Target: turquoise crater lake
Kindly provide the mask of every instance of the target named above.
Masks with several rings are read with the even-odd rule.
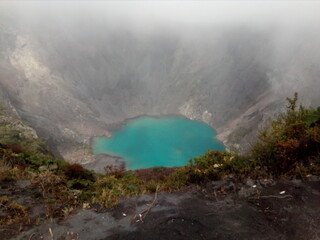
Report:
[[[216,133],[210,126],[202,122],[194,121],[181,117],[156,117],[142,116],[144,117],[135,118],[127,121],[125,125],[119,130],[111,132],[112,138],[100,137],[95,137],[92,145],[94,154],[106,154],[121,157],[126,164],[126,169],[131,170],[161,166],[167,167],[182,166],[188,163],[189,159],[202,155],[208,150],[220,150],[224,151],[225,147],[222,143],[215,139]]]

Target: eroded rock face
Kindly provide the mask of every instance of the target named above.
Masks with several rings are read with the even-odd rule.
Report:
[[[56,151],[72,161],[81,162],[90,162],[88,156],[82,159],[81,154],[72,154],[78,151],[82,144],[89,144],[91,136],[102,135],[109,135],[107,131],[125,119],[141,115],[181,114],[191,119],[203,121],[216,128],[219,134],[218,138],[230,148],[246,149],[252,139],[258,126],[280,109],[286,96],[290,96],[293,91],[299,91],[303,101],[311,105],[319,104],[320,98],[315,89],[320,89],[319,72],[316,66],[320,61],[320,55],[316,53],[317,36],[311,36],[307,28],[303,30],[305,38],[295,41],[296,37],[302,35],[300,30],[290,33],[290,44],[285,44],[283,35],[277,35],[277,27],[258,29],[251,26],[208,26],[199,29],[188,26],[182,31],[177,31],[176,26],[152,28],[143,31],[138,27],[95,19],[89,22],[84,22],[81,15],[76,15],[64,23],[55,19],[41,22],[41,17],[33,16],[36,20],[29,22],[23,22],[23,18],[11,19],[2,12],[3,17],[0,32],[1,45],[0,64],[0,81],[3,98],[10,102],[19,115],[33,126],[41,137],[45,137],[57,147]],[[295,53],[294,59],[287,53]]]

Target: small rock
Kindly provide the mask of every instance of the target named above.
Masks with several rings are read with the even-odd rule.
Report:
[[[47,166],[40,166],[39,169],[40,172],[44,172],[48,170]]]
[[[251,186],[249,187],[253,187],[253,185],[255,185],[253,180],[249,178],[246,180],[246,185]]]
[[[218,168],[222,166],[222,164],[214,164],[213,166],[214,168]]]
[[[54,199],[55,197],[55,195],[51,193],[45,193],[44,196],[45,198],[50,199]]]
[[[17,182],[16,180],[16,185],[21,188],[25,188],[30,186],[31,185],[31,181],[27,180],[18,180]]]
[[[206,187],[208,191],[212,190],[216,190],[215,191],[221,188],[226,186],[228,182],[225,178],[224,180],[222,180],[210,182],[206,185]]]
[[[274,184],[272,179],[262,179],[264,180],[260,180],[259,182],[261,186],[265,187],[270,186]]]
[[[58,169],[58,165],[56,164],[50,164],[48,168],[50,169],[48,170],[54,170]]]
[[[302,180],[300,179],[295,179],[291,180],[292,183],[298,186],[300,186],[302,184]]]
[[[286,191],[282,191],[278,194],[282,194],[280,195],[285,194]]]
[[[242,197],[248,197],[254,195],[256,192],[256,190],[251,188],[241,187],[239,191],[238,192],[239,196]]]

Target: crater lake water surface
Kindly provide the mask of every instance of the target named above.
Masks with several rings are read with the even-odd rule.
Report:
[[[163,166],[167,167],[180,166],[187,164],[189,159],[202,155],[208,150],[225,150],[224,145],[215,139],[216,133],[210,126],[205,123],[191,120],[181,117],[151,117],[145,116],[126,121],[128,122],[119,130],[111,132],[113,138],[99,137],[94,138],[93,145],[93,150],[94,154],[99,154],[103,153],[121,157],[126,163],[126,168],[129,170],[144,168],[148,168],[156,166]]]

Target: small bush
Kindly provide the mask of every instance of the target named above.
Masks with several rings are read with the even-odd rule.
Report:
[[[64,171],[65,176],[66,174],[67,179],[71,180],[72,179],[86,179],[90,181],[94,181],[94,177],[92,172],[84,168],[83,167],[82,165],[75,163],[74,164],[70,164],[65,166]]]
[[[26,221],[28,216],[29,216],[28,208],[25,206],[13,201],[6,196],[2,196],[0,199],[1,208],[3,208],[3,212],[6,214],[0,218],[0,225],[10,225],[14,223],[24,222]]]
[[[164,190],[168,191],[172,191],[177,190],[187,185],[187,178],[188,180],[187,171],[187,167],[180,167],[182,168],[177,168],[174,172],[167,176],[164,180],[163,186]]]
[[[13,166],[0,160],[0,183],[3,182],[8,182],[15,181],[21,179],[27,179],[29,176],[30,175],[28,171],[18,165],[17,166]]]
[[[307,109],[301,106],[297,109],[297,104],[298,96],[296,92],[293,99],[288,98],[287,112],[281,114],[264,129],[260,132],[258,142],[252,146],[252,157],[258,165],[265,166],[272,175],[279,175],[287,173],[295,174],[295,169],[309,168],[310,164],[314,163],[314,158],[320,154],[320,118],[319,109]]]
[[[148,182],[146,187],[146,191],[149,193],[155,193],[157,191],[158,187],[157,183],[154,181],[150,182]]]
[[[147,192],[146,188],[147,182],[140,179],[137,176],[134,172],[125,172],[121,177],[117,177],[114,175],[109,175],[99,178],[94,185],[96,190],[97,200],[99,202],[106,206],[113,206],[122,198],[139,195],[139,194]]]
[[[228,153],[217,151],[208,151],[207,153],[190,161],[189,165],[186,168],[187,182],[190,183],[199,183],[208,181],[213,180],[218,180],[222,177],[222,173],[220,167],[224,164],[224,160],[228,155]]]

